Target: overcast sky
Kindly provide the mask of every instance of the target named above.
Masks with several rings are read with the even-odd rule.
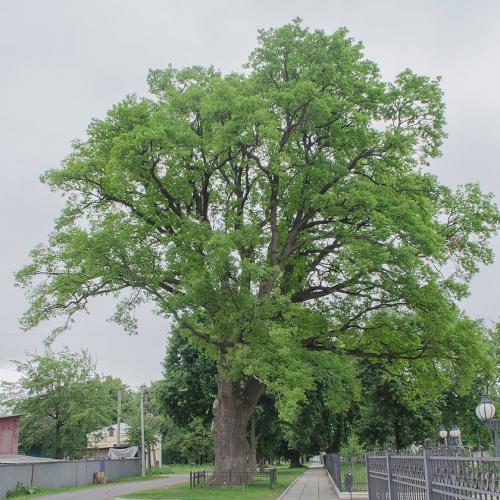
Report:
[[[0,268],[0,378],[14,378],[12,359],[23,359],[25,351],[41,350],[43,338],[52,326],[43,325],[27,335],[19,331],[18,318],[27,305],[22,291],[13,287],[13,273],[28,261],[28,251],[38,242],[44,241],[63,202],[37,180],[44,170],[56,167],[69,151],[72,139],[84,137],[86,128],[92,117],[103,117],[108,108],[129,93],[145,94],[147,69],[167,66],[212,65],[224,71],[239,71],[256,42],[257,29],[283,25],[299,15],[307,26],[331,32],[346,25],[353,37],[365,43],[367,56],[377,62],[387,80],[406,67],[433,77],[440,75],[445,95],[449,136],[441,158],[432,162],[431,169],[444,183],[453,186],[470,181],[480,182],[484,190],[500,195],[499,155],[500,107],[500,1],[438,0],[426,1],[376,0],[256,0],[72,0],[0,0],[0,156],[1,174],[0,218],[2,238]],[[80,315],[74,328],[58,340],[57,346],[86,347],[97,358],[99,371],[119,376],[132,386],[159,378],[169,329],[165,320],[156,319],[148,307],[140,311],[140,335],[131,338],[106,320],[111,314],[112,301],[102,300],[91,305],[90,315]],[[472,317],[497,320],[500,260],[474,279],[471,297],[461,304]],[[495,253],[500,254],[500,239],[494,240]]]

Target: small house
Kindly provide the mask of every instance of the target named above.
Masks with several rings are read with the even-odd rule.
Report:
[[[87,434],[87,445],[89,449],[94,450],[96,456],[106,458],[112,456],[111,449],[124,448],[136,446],[140,443],[129,443],[128,437],[129,425],[124,422],[120,422],[120,438],[118,441],[118,424],[114,424],[100,429]],[[151,451],[151,456],[147,456],[147,461],[150,466],[161,466],[162,462],[161,455],[161,435],[158,440],[158,444]]]
[[[118,423],[107,427],[103,427],[100,429],[87,434],[87,444],[88,448],[92,448],[104,451],[106,455],[108,451],[111,448],[128,446],[128,433],[129,425],[121,421],[119,435],[120,439],[118,439]]]

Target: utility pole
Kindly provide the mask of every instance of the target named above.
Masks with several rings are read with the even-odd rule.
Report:
[[[145,448],[144,425],[144,402],[145,388],[144,383],[141,387],[141,402],[140,409],[141,431],[141,457],[142,477],[145,477],[146,468],[145,457]]]
[[[122,392],[120,387],[118,390],[118,399],[117,420],[117,447],[120,447],[121,443],[121,412]]]

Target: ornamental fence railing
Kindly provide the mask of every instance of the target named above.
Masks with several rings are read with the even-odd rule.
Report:
[[[222,471],[190,471],[190,488],[195,488],[213,485],[243,485],[266,486],[273,489],[277,479],[277,472],[275,468],[252,471],[236,471],[232,470]]]
[[[365,457],[368,482],[368,492],[369,500],[448,500],[452,499],[463,500],[469,499],[488,500],[500,500],[500,457],[485,457],[447,456],[434,453],[434,450],[425,450],[421,453],[396,453],[392,452],[378,453],[367,453]]]
[[[330,453],[323,456],[324,465],[338,489],[342,492],[367,492],[367,487],[366,461],[364,456],[358,456],[346,458],[334,453]]]

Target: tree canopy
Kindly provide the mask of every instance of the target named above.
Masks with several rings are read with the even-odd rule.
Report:
[[[17,369],[21,376],[19,382],[9,384],[15,396],[9,403],[14,412],[25,414],[21,419],[20,438],[20,447],[25,452],[31,450],[53,458],[74,457],[84,455],[87,448],[87,434],[116,422],[117,394],[119,388],[124,387],[121,380],[108,376],[101,376],[97,374],[94,360],[87,351],[73,352],[66,348],[57,352],[48,347],[45,353],[28,355],[27,361],[17,362]],[[128,394],[124,389],[124,410],[127,406]]]
[[[224,75],[212,68],[193,67],[150,71],[148,78],[151,97],[128,96],[101,119],[92,121],[85,140],[73,143],[73,150],[60,167],[46,173],[41,180],[68,197],[48,244],[36,246],[31,255],[32,262],[17,274],[18,284],[29,288],[31,306],[22,319],[26,329],[60,314],[71,320],[94,296],[122,296],[113,318],[131,332],[138,327],[132,310],[143,301],[155,302],[158,315],[173,317],[188,339],[218,363],[218,402],[215,407],[216,459],[226,467],[240,467],[230,453],[217,452],[218,435],[234,432],[233,447],[241,447],[241,436],[264,389],[276,395],[280,412],[291,419],[308,389],[314,386],[316,375],[331,364],[332,355],[389,360],[407,364],[461,366],[464,375],[483,349],[472,323],[455,307],[455,301],[467,295],[470,278],[493,257],[487,242],[498,226],[499,216],[491,195],[484,195],[474,183],[450,190],[424,169],[439,153],[445,134],[444,106],[439,81],[404,70],[391,83],[383,80],[375,63],[364,57],[362,44],[353,40],[343,28],[332,34],[305,29],[298,20],[281,28],[259,31],[258,45],[249,58],[245,72]],[[239,423],[227,421],[237,401]]]

